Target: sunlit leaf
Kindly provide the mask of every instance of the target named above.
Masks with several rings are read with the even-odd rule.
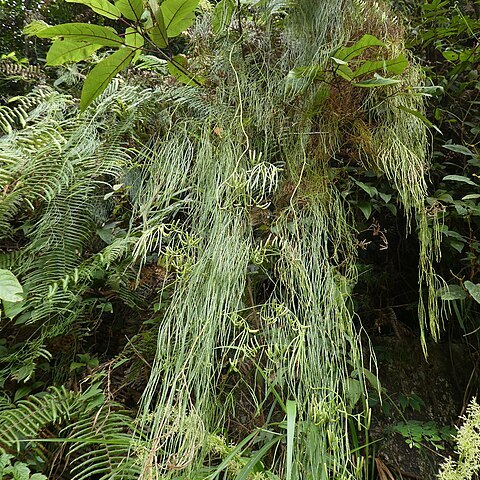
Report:
[[[348,62],[345,61],[337,58],[333,56],[331,57],[330,57],[332,61],[338,65],[348,65]]]
[[[46,64],[52,66],[61,65],[70,62],[76,62],[87,59],[97,50],[102,47],[102,45],[94,44],[90,44],[83,42],[78,42],[67,40],[56,39],[51,45],[46,57]]]
[[[396,84],[400,83],[400,80],[396,79],[389,78],[385,78],[375,73],[375,78],[358,82],[352,84],[357,87],[370,88],[378,87]]]
[[[168,37],[171,38],[178,35],[191,26],[194,20],[195,16],[194,12],[200,0],[166,0],[161,4],[161,8]]]
[[[125,34],[125,44],[135,49],[140,49],[142,48],[144,44],[144,40],[143,36],[138,33],[134,28],[130,27],[126,29]]]
[[[294,441],[295,434],[296,416],[297,406],[296,401],[291,400],[287,400],[286,404],[287,426],[287,447],[286,470],[286,480],[291,480],[292,478],[293,467]]]
[[[71,3],[76,3],[85,5],[91,8],[95,12],[107,18],[116,19],[120,17],[120,12],[117,7],[106,0],[66,0],[66,2]]]
[[[80,103],[80,107],[83,112],[94,99],[104,91],[113,77],[129,65],[135,53],[135,51],[129,48],[123,47],[97,64],[89,73],[84,83]]]
[[[356,78],[365,75],[371,74],[378,71],[384,71],[392,74],[399,75],[405,70],[408,65],[408,61],[405,55],[402,54],[397,57],[393,59],[380,60],[376,61],[366,61],[359,67],[354,71],[354,78]]]
[[[122,38],[118,36],[116,31],[113,28],[85,23],[68,23],[50,27],[49,27],[38,32],[35,34],[40,38],[48,38],[61,37],[68,40],[92,44],[117,47],[124,43]]]
[[[445,301],[462,300],[466,298],[466,293],[464,289],[458,285],[449,285],[449,286],[442,288],[438,290],[437,294],[441,299]]]
[[[154,18],[154,26],[148,29],[148,33],[153,42],[160,48],[165,48],[168,44],[168,37],[165,25],[163,14],[156,0],[149,0],[149,6]]]
[[[118,0],[114,3],[117,8],[126,19],[134,21],[139,21],[143,13],[144,9],[143,4],[143,0]]]
[[[23,32],[26,35],[31,36],[35,36],[38,32],[50,27],[47,23],[41,20],[34,20],[28,24],[24,27]]]
[[[11,271],[4,269],[0,269],[0,299],[5,300],[11,302],[19,302],[23,300],[23,289],[19,282],[15,276]]]

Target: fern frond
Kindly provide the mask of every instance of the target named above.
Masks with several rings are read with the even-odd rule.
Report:
[[[92,418],[83,418],[69,427],[69,438],[75,442],[69,453],[72,458],[72,480],[88,480],[94,476],[100,480],[129,479],[136,480],[140,472],[140,466],[136,463],[134,455],[129,456],[129,452],[132,445],[132,418],[120,410],[115,411],[105,407]]]
[[[19,401],[14,407],[6,408],[0,412],[0,446],[14,448],[19,452],[21,448],[21,443],[33,439],[38,438],[39,432],[48,425],[69,420],[76,410],[78,398],[75,394],[67,390],[63,387],[53,387],[47,392],[42,395],[31,396],[24,400]]]

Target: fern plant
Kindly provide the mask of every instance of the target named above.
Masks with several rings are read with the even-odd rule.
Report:
[[[17,456],[33,459],[38,455],[46,461],[50,469],[54,468],[54,452],[50,452],[51,458],[45,457],[48,450],[39,448],[42,442],[49,441],[62,448],[63,459],[71,462],[71,478],[78,480],[93,478],[112,479],[116,478],[137,479],[140,466],[134,462],[135,454],[129,454],[132,444],[132,435],[133,421],[131,416],[112,402],[106,402],[102,391],[97,384],[93,384],[84,391],[80,392],[67,391],[64,387],[51,387],[49,391],[31,396],[14,404],[4,406],[0,412],[0,425],[1,429],[0,440],[1,450],[14,453],[4,454],[4,459],[9,460]],[[48,433],[52,427],[57,434]],[[35,479],[46,478],[39,474]]]
[[[119,262],[133,244],[120,236],[110,245],[105,245],[96,232],[109,220],[114,203],[102,199],[129,167],[132,161],[123,140],[151,109],[149,104],[153,91],[126,85],[118,81],[113,83],[98,102],[96,111],[79,117],[71,97],[60,94],[48,87],[35,90],[24,98],[17,99],[3,117],[3,122],[8,124],[6,135],[1,138],[0,175],[3,196],[0,205],[0,239],[3,243],[1,263],[20,276],[25,291],[26,299],[9,313],[11,319],[25,325],[35,325],[38,329],[26,344],[10,355],[3,375],[14,374],[18,380],[29,379],[34,371],[34,359],[40,357],[45,340],[63,335],[80,326],[82,321],[95,310],[95,304],[103,301],[101,296],[88,302],[85,298],[95,280],[91,275],[96,271],[113,266],[105,281],[110,291],[114,291],[130,305],[141,308],[142,302],[128,284],[134,277],[134,272],[126,272]],[[22,223],[20,228],[13,222],[13,218]],[[14,365],[31,365],[29,369]],[[115,125],[114,131],[108,125]]]

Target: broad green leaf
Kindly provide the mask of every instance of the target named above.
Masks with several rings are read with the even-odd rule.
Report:
[[[297,67],[291,70],[288,74],[286,78],[286,91],[293,95],[297,95],[303,93],[316,79],[320,79],[324,73],[324,71],[320,66],[316,65],[311,65],[313,66]]]
[[[297,405],[295,401],[287,400],[286,404],[287,426],[287,447],[286,470],[286,480],[292,480],[293,464],[294,442],[295,433],[296,415]]]
[[[467,177],[458,175],[448,175],[444,177],[443,176],[443,180],[453,181],[465,183],[474,186],[478,186],[477,184]]]
[[[324,71],[320,66],[316,65],[311,65],[313,66],[297,67],[290,71],[287,76],[287,81],[290,77],[290,79],[307,79],[312,80],[319,79],[323,75]]]
[[[26,464],[22,462],[17,461],[11,470],[11,474],[14,480],[28,480],[30,476],[30,470]]]
[[[466,293],[464,289],[458,285],[449,285],[449,286],[442,288],[437,291],[437,295],[443,300],[445,301],[462,300],[466,298]]]
[[[430,85],[426,86],[421,86],[413,87],[414,90],[419,91],[421,95],[428,96],[437,96],[442,95],[444,91],[444,87],[437,85]]]
[[[50,27],[46,22],[39,20],[34,20],[25,26],[23,30],[23,33],[28,36],[35,36],[38,32]]]
[[[61,65],[70,62],[76,62],[87,59],[97,50],[102,47],[102,45],[94,44],[90,44],[83,42],[78,42],[67,40],[56,39],[51,45],[46,57],[46,64],[52,66]]]
[[[113,77],[129,65],[135,53],[131,48],[123,47],[97,64],[89,73],[84,83],[80,103],[80,107],[82,111],[86,109],[88,105],[104,91]]]
[[[116,19],[120,17],[120,12],[117,7],[106,0],[66,0],[66,2],[71,3],[77,3],[85,5],[91,8],[95,12],[107,18]]]
[[[162,11],[167,34],[169,38],[175,37],[188,28],[193,23],[195,16],[194,12],[198,5],[199,0],[165,0],[160,7]]]
[[[451,239],[448,243],[451,247],[460,253],[462,252],[465,246],[465,243],[460,241]]]
[[[455,52],[450,50],[446,50],[442,52],[441,52],[444,58],[449,61],[454,61],[458,60],[459,56],[458,52]]]
[[[347,378],[347,395],[349,402],[349,406],[352,408],[357,404],[361,397],[363,393],[363,388],[362,383],[358,380],[351,378]]]
[[[381,77],[380,75],[376,74],[375,73],[375,78],[368,80],[353,83],[354,86],[366,88],[371,88],[384,86],[396,84],[400,83],[400,80],[388,78]]]
[[[143,4],[143,0],[118,0],[114,3],[116,7],[126,19],[134,21],[139,21],[143,13],[144,9]]]
[[[215,35],[217,35],[224,32],[230,24],[235,8],[235,4],[233,0],[221,0],[216,6],[212,15],[212,28]]]
[[[187,69],[186,63],[186,58],[183,54],[179,54],[172,58],[172,61],[168,61],[167,64],[169,73],[176,78],[180,82],[190,86],[194,85],[203,84],[205,80],[203,77],[192,75]]]
[[[4,313],[6,318],[13,319],[21,313],[28,307],[27,303],[24,299],[24,295],[22,295],[22,301],[17,301],[13,302],[5,300],[3,301]]]
[[[134,28],[128,27],[125,31],[125,44],[134,49],[135,53],[132,59],[132,62],[135,63],[142,52],[142,48],[145,41],[142,35],[139,34]],[[115,190],[115,187],[112,188]]]
[[[452,151],[458,153],[468,156],[473,156],[475,155],[471,150],[466,147],[462,145],[452,144],[444,144],[443,147],[444,148]]]
[[[352,81],[354,77],[354,73],[350,67],[347,64],[343,65],[339,64],[335,70],[335,73],[341,77],[348,81]]]
[[[19,302],[23,300],[23,289],[15,276],[11,271],[4,269],[0,269],[0,299],[11,302]]]
[[[162,11],[159,6],[157,0],[149,0],[149,7],[153,16],[154,20],[154,24],[152,28],[148,29],[148,33],[153,42],[160,48],[164,48],[168,46],[168,37],[166,29]]]
[[[375,46],[384,46],[386,45],[374,36],[369,34],[366,34],[357,42],[353,46],[349,47],[343,47],[336,51],[334,55],[335,58],[345,61],[351,60],[359,55],[367,48]]]
[[[441,130],[429,120],[422,114],[419,112],[415,110],[409,109],[408,108],[403,106],[399,106],[398,108],[418,118],[426,125],[431,128],[435,129],[438,133],[442,134]]]
[[[408,65],[408,61],[405,55],[402,54],[397,57],[393,59],[382,60],[374,61],[366,61],[358,68],[354,72],[354,78],[364,75],[371,74],[377,71],[383,71],[397,75],[399,75],[404,72],[404,71]]]
[[[462,197],[462,200],[471,200],[480,198],[480,194],[469,194]]]
[[[147,30],[148,35],[155,44],[157,46],[160,48],[164,48],[168,46],[168,42],[166,42],[165,37],[163,34],[161,29],[156,25]]]
[[[143,36],[138,33],[134,28],[130,27],[126,29],[125,34],[125,44],[135,49],[140,49],[142,48],[144,44],[144,40]]]
[[[362,212],[367,220],[368,220],[371,214],[372,210],[372,206],[371,202],[358,202],[358,204],[357,204],[359,208]]]
[[[474,300],[478,303],[480,303],[480,284],[475,284],[470,281],[467,281],[463,283],[465,287],[468,291]]]
[[[381,198],[385,203],[389,203],[390,199],[391,201],[392,195],[390,194],[385,193],[381,192],[378,192]]]
[[[118,36],[116,31],[113,28],[85,23],[68,23],[50,27],[49,27],[38,32],[35,34],[40,38],[47,38],[62,37],[68,40],[106,46],[118,47],[124,43],[122,38]]]
[[[371,197],[376,196],[374,195],[378,194],[378,189],[377,191],[376,187],[368,185],[360,181],[353,179],[353,181]]]
[[[135,63],[142,52],[142,48],[144,44],[144,37],[140,34],[133,28],[130,27],[125,30],[125,44],[131,47],[135,50],[134,58],[133,56],[132,62]],[[115,191],[115,186],[114,189]]]

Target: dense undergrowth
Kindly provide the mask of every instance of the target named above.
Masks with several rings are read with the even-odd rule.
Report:
[[[82,67],[67,67],[56,86],[38,85],[27,94],[10,99],[0,110],[1,269],[11,271],[24,287],[20,301],[3,301],[0,352],[0,448],[6,452],[0,459],[10,470],[18,461],[48,478],[237,479],[366,479],[372,461],[352,438],[368,438],[370,415],[367,392],[380,391],[375,364],[357,309],[365,295],[359,273],[370,260],[361,233],[367,220],[377,240],[387,236],[371,217],[375,202],[400,221],[401,234],[418,239],[414,263],[420,290],[418,295],[419,339],[427,354],[427,338],[441,338],[443,301],[452,291],[434,270],[440,255],[444,208],[428,196],[430,160],[425,108],[425,72],[405,46],[406,34],[399,19],[385,4],[371,0],[268,2],[239,6],[224,0],[215,9],[204,1],[182,47],[188,58],[188,75],[167,76],[165,64],[146,55],[127,73],[114,79],[100,96],[80,113],[77,99],[63,87],[83,76]],[[381,192],[372,183],[385,185]]]

